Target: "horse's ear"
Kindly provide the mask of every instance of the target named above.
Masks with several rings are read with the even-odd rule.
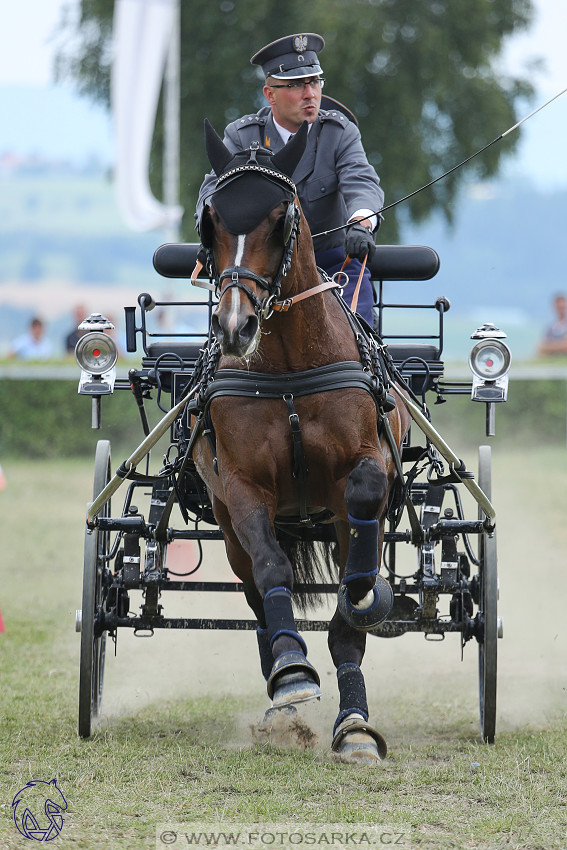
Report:
[[[295,134],[281,150],[272,157],[272,164],[282,172],[291,178],[296,168],[304,153],[307,141],[308,131],[308,122],[304,121],[300,128]]]
[[[204,122],[205,134],[205,144],[207,155],[211,165],[217,176],[220,176],[228,163],[233,158],[233,154],[227,148],[206,117]]]

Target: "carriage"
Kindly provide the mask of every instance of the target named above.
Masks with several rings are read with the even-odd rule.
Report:
[[[156,301],[149,293],[140,294],[137,307],[125,307],[126,349],[131,354],[142,348],[141,365],[131,367],[126,378],[116,378],[117,347],[107,332],[111,325],[101,314],[92,314],[80,327],[88,332],[77,342],[76,356],[81,368],[79,393],[91,396],[93,428],[101,427],[101,398],[116,391],[131,391],[138,409],[143,437],[140,446],[112,473],[109,441],[97,442],[92,501],[87,505],[82,606],[76,617],[80,634],[79,735],[88,738],[101,709],[107,637],[115,641],[120,628],[151,636],[158,629],[258,630],[258,619],[224,619],[199,616],[199,612],[180,618],[166,616],[168,591],[250,593],[245,581],[207,581],[207,543],[225,538],[207,485],[192,454],[198,438],[211,459],[212,475],[219,477],[214,427],[210,417],[211,399],[221,386],[223,395],[269,396],[283,402],[298,510],[275,516],[274,531],[278,546],[332,547],[337,541],[329,509],[308,510],[300,419],[297,412],[301,398],[318,392],[305,371],[305,386],[289,375],[280,375],[275,391],[258,372],[249,372],[246,391],[240,389],[232,369],[217,370],[220,353],[213,320],[222,294],[198,259],[199,244],[181,243],[162,245],[154,255],[155,271],[168,278],[191,279],[199,296],[183,301]],[[337,595],[339,612],[356,628],[376,637],[393,638],[415,631],[434,639],[455,632],[462,648],[469,643],[478,647],[480,728],[483,741],[494,742],[496,720],[497,642],[503,631],[497,610],[498,590],[495,512],[491,502],[491,452],[488,444],[478,447],[478,474],[471,472],[435,429],[427,402],[463,393],[486,406],[486,434],[493,435],[495,404],[506,400],[510,353],[501,330],[488,323],[474,332],[470,361],[472,381],[448,381],[444,375],[443,344],[445,315],[451,305],[444,296],[426,304],[403,302],[404,282],[432,280],[439,269],[439,256],[426,246],[378,246],[369,266],[376,293],[376,333],[362,327],[361,362],[355,377],[328,366],[323,390],[337,400],[354,382],[371,377],[380,394],[382,431],[389,431],[388,411],[403,404],[412,419],[398,448],[389,446],[394,471],[381,526],[381,575],[372,574],[375,615],[368,620],[349,601],[344,581],[311,579],[310,584],[295,583],[294,597],[307,593]],[[168,567],[168,546],[178,540],[195,540],[201,553],[196,574],[179,576]],[[396,333],[392,317],[410,313],[424,316],[419,333]],[[297,633],[327,630],[330,622],[306,618],[294,620]],[[415,550],[415,569],[410,574],[399,570],[401,546]],[[151,448],[165,435],[169,446],[155,470],[150,460]],[[164,415],[157,426],[150,430],[146,407],[153,398]],[[270,681],[267,666],[268,693],[276,710],[303,698],[283,700]],[[463,487],[478,506],[473,517],[464,515]],[[385,754],[385,742],[370,728],[380,758]],[[178,319],[183,310],[189,319],[182,327],[166,320],[168,313]],[[279,612],[284,627],[277,632],[290,636],[289,615]],[[123,484],[125,493],[117,511],[112,497]],[[307,667],[290,652],[292,673]],[[336,750],[345,735],[340,726],[332,745]],[[422,329],[433,318],[433,329],[425,334]],[[367,728],[363,718],[354,731]],[[310,697],[319,695],[314,682]]]

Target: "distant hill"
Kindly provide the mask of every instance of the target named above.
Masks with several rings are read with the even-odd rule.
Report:
[[[523,181],[472,184],[461,200],[455,214],[455,223],[452,231],[437,216],[423,226],[406,226],[403,230],[403,242],[421,241],[436,248],[441,258],[441,268],[435,282],[447,284],[449,298],[452,291],[459,310],[469,312],[493,305],[518,317],[543,321],[549,312],[549,300],[555,291],[567,288],[566,267],[565,223],[567,219],[567,191],[550,194],[538,193]]]

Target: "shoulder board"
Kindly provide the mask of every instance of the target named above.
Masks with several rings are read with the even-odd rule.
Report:
[[[337,125],[344,127],[348,126],[349,122],[348,118],[343,114],[337,110],[326,110],[320,109],[318,114],[319,119],[322,123],[329,121]]]
[[[234,126],[238,129],[243,128],[249,126],[258,125],[262,126],[266,124],[268,117],[257,114],[250,114],[242,117],[233,122]]]

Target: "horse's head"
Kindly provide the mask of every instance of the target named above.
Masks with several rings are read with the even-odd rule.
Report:
[[[304,151],[307,137],[307,122],[280,152],[274,155],[258,146],[234,155],[226,147],[211,125],[205,121],[205,138],[208,157],[217,176],[216,187],[205,208],[200,225],[201,241],[208,252],[215,271],[219,303],[213,315],[213,330],[224,354],[243,358],[253,354],[259,342],[261,321],[271,314],[271,305],[278,297],[282,279],[288,272],[301,213],[295,203],[296,191],[291,177]]]

